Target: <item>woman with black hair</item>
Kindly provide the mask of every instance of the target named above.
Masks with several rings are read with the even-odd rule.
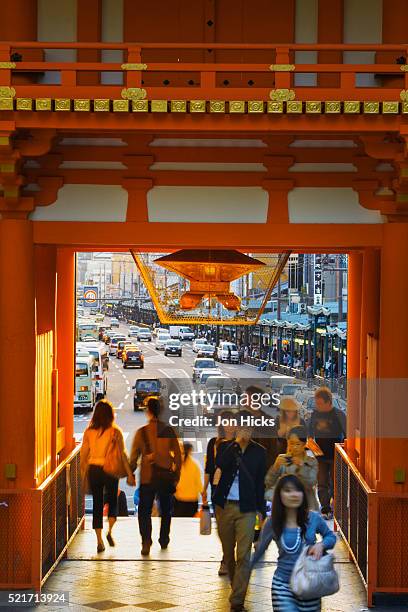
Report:
[[[112,529],[117,519],[118,511],[118,479],[104,471],[103,467],[107,453],[112,443],[117,442],[122,453],[123,464],[126,468],[128,476],[128,484],[135,486],[135,480],[129,462],[125,447],[124,439],[122,431],[114,421],[114,413],[112,403],[106,400],[101,400],[96,404],[92,418],[84,434],[80,454],[81,473],[83,480],[87,477],[93,498],[93,521],[92,525],[97,537],[97,552],[103,552],[105,548],[102,536],[104,495],[104,489],[106,493],[106,499],[109,507],[108,514],[108,531],[106,537],[110,547],[115,545],[112,535]]]
[[[325,551],[334,547],[336,542],[336,536],[329,528],[320,514],[309,510],[304,486],[299,478],[294,475],[284,475],[277,483],[274,494],[272,509],[272,524],[273,538],[277,544],[279,553],[277,566],[272,583],[272,604],[274,612],[321,612],[321,599],[301,600],[295,596],[290,587],[290,579],[293,568],[304,546],[309,546],[308,554],[317,560],[321,558]],[[322,535],[322,540],[316,543],[316,534]]]

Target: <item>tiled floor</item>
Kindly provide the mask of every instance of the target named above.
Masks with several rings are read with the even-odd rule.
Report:
[[[195,612],[229,611],[228,599],[229,585],[226,577],[218,577],[217,573],[221,550],[215,528],[211,536],[199,536],[198,519],[173,519],[171,541],[168,550],[162,551],[157,543],[158,519],[154,519],[154,541],[149,558],[141,558],[136,517],[121,518],[116,526],[115,538],[117,545],[100,554],[96,553],[95,537],[88,517],[86,529],[79,534],[69,551],[68,558],[61,563],[47,582],[45,591],[69,591],[70,610],[86,611],[109,610],[144,612],[150,611]],[[358,612],[365,609],[365,591],[353,564],[349,562],[345,548],[340,541],[336,547],[337,566],[341,579],[341,592],[323,601],[324,612]],[[247,609],[251,612],[272,611],[270,588],[276,561],[276,547],[272,544],[267,552],[265,559],[253,572],[246,600]],[[60,606],[38,606],[35,610],[64,610]]]

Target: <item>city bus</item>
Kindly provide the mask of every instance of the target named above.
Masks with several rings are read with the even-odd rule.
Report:
[[[92,411],[95,403],[96,393],[95,384],[93,378],[94,371],[96,367],[94,358],[87,353],[77,353],[76,358],[75,386],[74,409],[83,409],[87,411]]]
[[[109,356],[107,346],[102,342],[77,342],[76,349],[77,354],[81,353],[88,354],[93,358],[95,362],[93,370],[93,381],[95,386],[96,400],[102,399],[106,396],[108,382]]]
[[[99,326],[96,322],[91,320],[81,321],[77,322],[76,337],[76,341],[83,341],[85,337],[94,338],[97,342],[99,339]]]

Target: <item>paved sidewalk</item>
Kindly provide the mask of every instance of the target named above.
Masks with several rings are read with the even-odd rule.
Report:
[[[173,519],[171,541],[168,550],[162,551],[157,542],[159,519],[154,519],[153,544],[150,557],[144,559],[140,554],[140,542],[136,517],[122,518],[115,527],[116,547],[110,548],[106,543],[106,552],[96,554],[96,541],[89,516],[87,517],[86,527],[78,536],[69,550],[68,559],[63,560],[46,583],[45,592],[69,591],[70,609],[80,611],[111,610],[140,612],[155,611],[184,612],[200,612],[229,611],[228,598],[230,592],[228,579],[217,574],[221,550],[214,523],[212,536],[199,536],[198,519]],[[349,562],[347,551],[340,541],[336,547],[337,566],[341,579],[341,592],[323,601],[324,612],[359,612],[365,609],[365,591],[353,564]],[[249,612],[263,612],[272,610],[270,587],[276,564],[276,546],[272,544],[266,554],[265,559],[253,572],[245,604]],[[38,606],[35,610],[68,610],[54,605]]]

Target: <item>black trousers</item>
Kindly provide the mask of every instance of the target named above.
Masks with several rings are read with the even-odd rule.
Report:
[[[104,489],[106,494],[106,500],[109,506],[108,517],[117,517],[118,513],[118,479],[106,474],[101,466],[91,464],[89,467],[88,478],[89,476],[89,483],[93,498],[93,520],[92,527],[95,529],[102,529],[103,523]]]
[[[149,484],[141,484],[140,489],[140,497],[138,509],[138,518],[140,534],[143,542],[152,543],[151,535],[152,533],[152,524],[151,517],[154,500],[157,494],[160,507],[161,523],[159,541],[161,545],[168,545],[170,530],[173,501],[173,495],[157,491],[156,489]]]
[[[181,501],[176,498],[174,500],[174,505],[173,516],[178,517],[194,517],[198,510],[198,501]]]

